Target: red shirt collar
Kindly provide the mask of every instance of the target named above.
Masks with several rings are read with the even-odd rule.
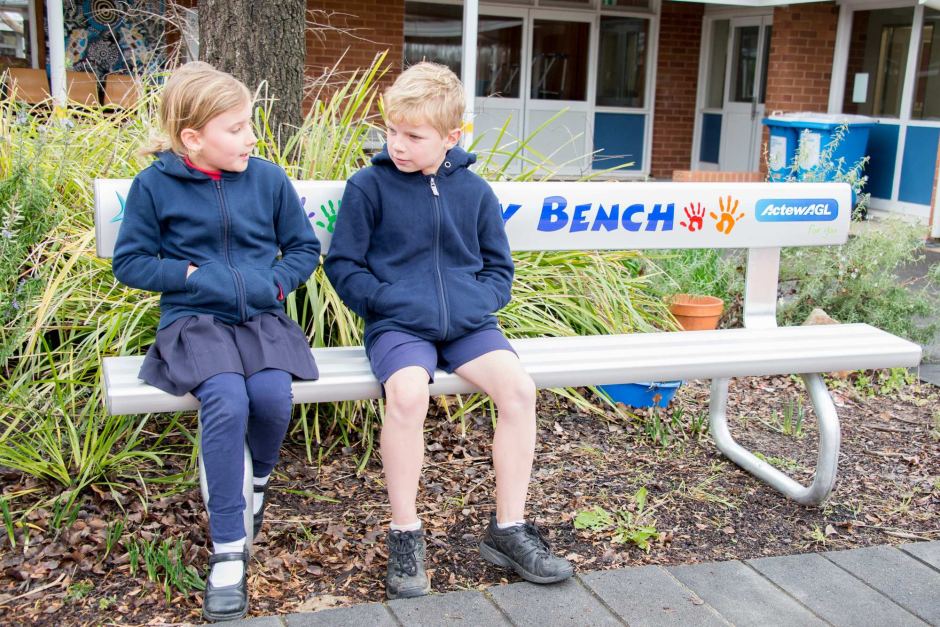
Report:
[[[215,181],[221,180],[222,171],[216,170],[208,170],[200,167],[196,165],[190,160],[188,156],[183,156],[184,163],[189,167],[205,174]]]

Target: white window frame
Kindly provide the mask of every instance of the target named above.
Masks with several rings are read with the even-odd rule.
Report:
[[[930,205],[913,203],[899,200],[904,151],[908,126],[940,128],[940,120],[922,120],[910,118],[916,84],[917,61],[920,47],[924,13],[924,5],[908,0],[846,0],[841,4],[836,38],[828,108],[828,113],[841,113],[844,99],[851,31],[855,11],[900,8],[913,8],[912,29],[899,113],[899,117],[872,116],[880,122],[899,126],[898,147],[894,158],[895,166],[891,195],[888,199],[872,197],[870,206],[874,209],[890,211],[926,219],[930,216]]]
[[[520,10],[528,22],[529,10],[534,20],[540,15],[554,14],[560,17],[566,14],[575,14],[582,17],[590,14],[590,33],[591,49],[588,56],[587,122],[586,131],[590,147],[593,152],[594,117],[596,113],[632,114],[645,116],[642,160],[643,167],[639,170],[610,172],[607,176],[618,179],[644,179],[650,177],[655,113],[655,91],[657,68],[659,33],[661,13],[661,0],[650,0],[650,9],[623,7],[603,7],[598,0],[592,0],[590,7],[563,6],[551,3],[547,0],[506,0],[502,2],[492,2],[483,0],[479,6],[480,13],[485,13],[487,9],[504,11],[508,9]],[[631,17],[649,20],[647,60],[648,67],[645,78],[643,107],[619,107],[597,106],[595,101],[599,51],[600,16]],[[461,0],[405,0],[431,4],[464,5]],[[589,157],[588,172],[600,172],[592,168],[593,157]],[[523,51],[527,56],[530,42],[526,40]],[[528,84],[523,87],[528,91]]]

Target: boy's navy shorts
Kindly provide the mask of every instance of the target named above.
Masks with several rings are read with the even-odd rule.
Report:
[[[497,350],[507,350],[515,353],[509,342],[498,328],[485,328],[448,341],[432,342],[401,331],[387,331],[378,335],[367,352],[372,370],[378,380],[383,384],[398,370],[411,366],[418,366],[425,369],[432,384],[435,369],[440,368],[449,373],[463,365],[487,353]]]

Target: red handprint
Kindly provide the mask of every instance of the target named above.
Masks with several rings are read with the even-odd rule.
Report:
[[[684,221],[680,221],[680,225],[686,227],[690,232],[694,232],[703,228],[703,218],[705,214],[705,208],[701,206],[701,203],[693,203],[684,208],[684,211],[688,219],[688,223]]]

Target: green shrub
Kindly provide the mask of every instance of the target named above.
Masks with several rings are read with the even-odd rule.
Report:
[[[840,323],[864,322],[917,342],[927,345],[936,334],[939,325],[933,321],[940,301],[932,289],[940,272],[935,264],[921,286],[914,287],[901,280],[898,270],[923,260],[923,228],[896,219],[862,229],[843,246],[806,247],[786,249],[781,260],[781,293],[784,299],[777,315],[782,324],[800,324],[815,307],[821,308]]]

